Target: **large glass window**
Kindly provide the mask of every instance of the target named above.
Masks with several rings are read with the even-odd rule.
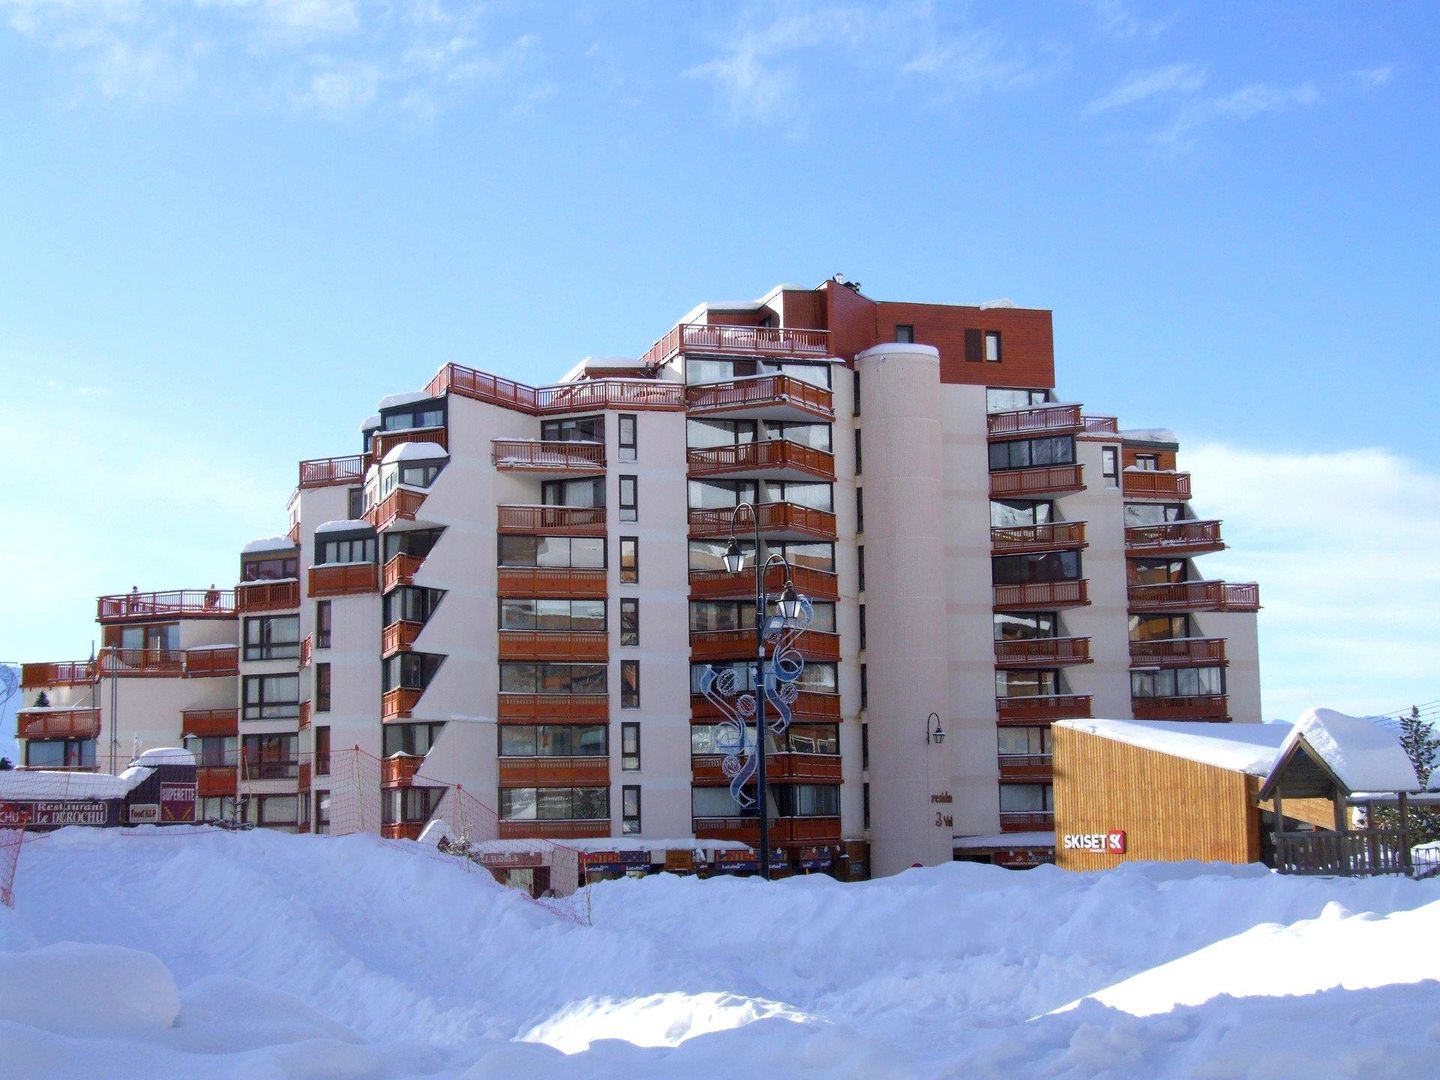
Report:
[[[636,660],[622,660],[620,665],[621,685],[621,699],[620,704],[622,709],[640,709],[640,662]]]
[[[575,568],[605,568],[605,539],[535,536],[509,536],[501,535],[498,544],[499,565],[514,567]]]
[[[500,662],[500,688],[502,692],[537,694],[603,694],[607,692],[607,666],[601,664],[527,663],[527,662]]]
[[[94,739],[30,739],[25,742],[25,765],[38,768],[94,768],[96,761],[96,743]]]
[[[441,427],[445,426],[445,412],[443,403],[430,402],[403,409],[388,410],[382,414],[382,428],[386,431],[393,431]]]
[[[1158,584],[1181,583],[1188,579],[1186,560],[1129,559],[1133,584]]]
[[[690,449],[705,449],[755,442],[757,435],[757,423],[753,420],[708,420],[692,419],[687,421],[687,444]]]
[[[605,434],[604,416],[599,415],[541,421],[541,439],[548,441],[604,442]]]
[[[1051,731],[1049,727],[1035,726],[1037,727],[1003,727],[998,729],[998,753],[1000,757],[1050,755],[1052,752]]]
[[[244,681],[244,702],[243,719],[250,720],[293,719],[299,716],[299,674],[245,676]]]
[[[386,594],[383,601],[383,617],[385,625],[403,621],[423,624],[428,621],[444,595],[444,591],[415,586],[401,586]]]
[[[409,788],[389,790],[384,792],[382,819],[384,824],[427,823],[444,792],[442,787],[418,786]]]
[[[797,686],[803,691],[827,694],[837,693],[837,665],[833,663],[807,662]],[[737,661],[731,663],[703,664],[691,664],[691,682],[692,694],[700,694],[702,681],[707,670],[712,666],[719,671],[728,669],[734,672],[738,685],[746,690],[753,689],[753,662]]]
[[[830,755],[838,755],[840,751],[837,724],[792,723],[782,738],[782,748],[791,752]]]
[[[290,580],[298,578],[298,555],[242,559],[242,582],[274,580]]]
[[[620,638],[619,645],[624,646],[638,646],[640,642],[640,626],[639,603],[638,598],[620,598]]]
[[[565,787],[561,788],[505,788],[500,790],[500,817],[506,820],[605,820],[609,818],[608,787]]]
[[[423,756],[429,752],[444,725],[443,723],[403,722],[383,724],[384,746],[384,753],[387,757],[397,753],[419,756]]]
[[[432,529],[389,531],[384,535],[384,553],[386,562],[401,554],[422,558],[429,554],[444,531],[440,528]],[[502,542],[511,537],[501,537]]]
[[[689,505],[691,509],[717,509],[732,508],[743,502],[754,503],[758,501],[758,483],[753,480],[723,481],[701,481],[693,480],[688,483]]]
[[[1217,696],[1224,694],[1224,669],[1219,667],[1191,667],[1184,668],[1153,670],[1136,670],[1131,673],[1132,695],[1137,698],[1147,698]]]
[[[767,425],[767,433],[771,439],[782,440],[827,452],[833,452],[831,424],[821,423],[776,422]]]
[[[621,724],[622,742],[622,770],[629,771],[635,771],[641,769],[640,726],[639,722],[629,722]]]
[[[444,658],[442,655],[413,652],[397,654],[382,661],[382,689],[387,692],[394,689],[423,689],[429,685]]]
[[[233,767],[238,764],[238,755],[239,741],[237,736],[206,736],[202,737],[190,735],[183,738],[183,747],[194,755],[197,767]]]
[[[733,732],[724,726],[717,724],[692,724],[691,729],[691,755],[711,755],[727,753],[728,748],[719,745],[718,740],[733,739]],[[747,725],[745,740],[746,746],[753,751],[755,747],[755,725]]]
[[[247,617],[244,621],[245,644],[244,657],[247,661],[298,658],[300,621],[298,615]]]
[[[987,388],[986,395],[987,412],[1030,407],[1047,403],[1049,399],[1049,391],[1040,389]]]
[[[543,505],[579,508],[598,508],[606,506],[604,477],[546,481],[541,483],[541,500]]]
[[[991,443],[989,447],[989,463],[992,471],[1020,468],[1075,463],[1075,444],[1073,436],[1066,435]]]
[[[780,554],[793,566],[800,566],[834,573],[834,545],[826,542],[769,543],[766,548],[767,554]],[[727,541],[704,541],[696,540],[689,543],[689,565],[691,570],[709,571],[725,569],[723,557],[727,547]],[[745,558],[746,568],[753,572],[753,543],[739,539],[738,544]]]
[[[1000,813],[1049,813],[1053,811],[1053,797],[1051,784],[1007,784],[1001,783],[999,787]]]
[[[1057,670],[1002,670],[995,673],[996,689],[996,697],[1024,697],[1042,695],[1053,695],[1058,694],[1059,674]]]
[[[1078,580],[1082,577],[1080,552],[1074,550],[993,557],[992,562],[992,578],[995,585],[1027,584]]]
[[[692,787],[692,816],[698,818],[722,818],[755,816],[756,807],[742,808],[731,796],[728,786],[708,787]]]
[[[760,375],[781,374],[821,387],[829,388],[831,384],[830,365],[799,362],[746,359],[728,360],[690,357],[685,362],[685,377],[688,384],[717,382]]]
[[[252,780],[295,778],[298,774],[298,735],[293,733],[273,733],[256,735],[244,735],[242,745],[242,774],[245,779]]]
[[[991,524],[995,527],[1017,527],[1051,523],[1054,519],[1054,502],[1047,500],[991,500]]]
[[[322,534],[322,538],[317,538],[316,549],[316,565],[341,564],[355,564],[372,563],[376,561],[377,547],[377,539],[375,535],[356,535],[333,537]]]
[[[1125,503],[1125,525],[1130,527],[1162,524],[1184,520],[1185,509],[1182,503]]]
[[[1131,641],[1144,641],[1180,639],[1191,637],[1191,623],[1188,615],[1132,615],[1129,619],[1129,637]]]
[[[505,630],[603,631],[606,627],[606,601],[600,600],[501,599],[500,604],[500,629]]]
[[[253,795],[244,800],[245,818],[250,824],[260,827],[271,827],[296,826],[299,820],[299,800],[297,795]]]
[[[1058,617],[1056,613],[1040,612],[1032,613],[995,613],[994,618],[994,636],[997,641],[1029,640],[1058,637]]]
[[[551,724],[523,725],[504,724],[499,726],[499,757],[606,757],[608,753],[608,729],[604,724],[589,725]]]
[[[723,600],[719,601],[691,601],[690,606],[690,630],[694,632],[727,631],[754,628],[754,601]],[[830,602],[814,602],[812,606],[813,620],[811,630],[835,633],[835,604]],[[772,603],[769,610],[776,615],[776,609]]]
[[[803,482],[779,482],[768,484],[770,501],[781,501],[833,513],[833,492],[832,485],[825,483]]]
[[[840,789],[838,785],[800,784],[776,784],[772,788],[778,813],[783,816],[838,816],[840,812]]]
[[[638,538],[634,537],[619,537],[619,579],[621,583],[639,583]]]

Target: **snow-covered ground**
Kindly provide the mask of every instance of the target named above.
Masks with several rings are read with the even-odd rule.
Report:
[[[1019,873],[961,863],[854,886],[816,877],[775,882],[657,877],[589,889],[593,926],[577,926],[494,884],[487,874],[409,843],[249,832],[71,829],[26,843],[17,880],[17,909],[0,912],[0,1075],[22,1077],[276,1077],[739,1076],[872,1077],[1435,1077],[1440,1048],[1440,881],[1283,879],[1256,868],[1132,864],[1107,873],[1076,875],[1045,868]]]

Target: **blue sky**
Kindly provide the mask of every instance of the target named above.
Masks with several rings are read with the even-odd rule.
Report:
[[[436,0],[0,0],[0,444],[12,465],[0,507],[0,659],[63,659],[88,653],[96,593],[231,580],[240,542],[281,530],[296,459],[357,450],[357,424],[383,393],[419,386],[447,359],[545,383],[585,355],[636,355],[697,300],[756,296],[778,281],[815,282],[842,270],[877,298],[971,303],[1002,296],[1054,310],[1061,394],[1133,426],[1172,426],[1184,441],[1200,514],[1224,517],[1232,550],[1201,562],[1206,573],[1261,581],[1266,714],[1291,715],[1310,703],[1371,712],[1435,698],[1440,652],[1425,598],[1440,590],[1431,549],[1440,530],[1440,439],[1434,421],[1437,93],[1433,54],[1440,16],[1434,5],[1128,5],[1118,2],[977,5],[459,4]]]

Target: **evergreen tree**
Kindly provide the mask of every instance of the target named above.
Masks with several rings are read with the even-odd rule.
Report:
[[[1440,736],[1430,722],[1421,719],[1418,706],[1412,706],[1411,713],[1400,721],[1400,742],[1412,763],[1422,786],[1427,788],[1436,764],[1437,754],[1440,754]]]
[[[13,762],[7,756],[0,756],[0,771],[8,771],[14,768]]]
[[[47,693],[43,689],[39,693],[35,702],[35,707],[40,708],[50,707],[50,701]]]

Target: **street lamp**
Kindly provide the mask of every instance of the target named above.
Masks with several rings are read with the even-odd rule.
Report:
[[[926,719],[925,723],[926,737],[927,744],[932,743],[938,745],[943,743],[945,736],[938,713],[932,712]],[[933,730],[931,725],[933,720]]]

